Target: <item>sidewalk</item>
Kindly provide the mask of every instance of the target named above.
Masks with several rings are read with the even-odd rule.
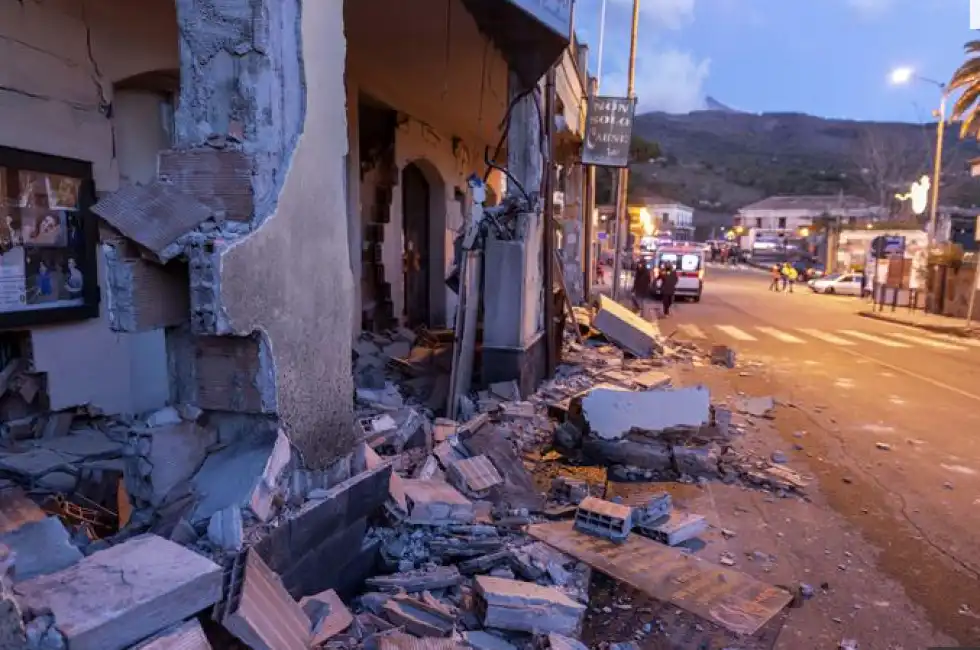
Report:
[[[857,312],[860,316],[894,324],[912,327],[937,333],[970,338],[980,338],[980,325],[975,321],[970,329],[966,329],[966,319],[927,313],[920,311],[910,312],[905,308],[899,308],[893,313],[887,305],[884,310],[879,312],[868,308],[863,309]]]

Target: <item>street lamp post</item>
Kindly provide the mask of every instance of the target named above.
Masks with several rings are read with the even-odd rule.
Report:
[[[940,186],[944,137],[946,118],[946,105],[949,94],[949,90],[946,84],[923,76],[917,75],[913,69],[906,67],[894,69],[890,76],[893,84],[901,85],[909,83],[914,80],[931,84],[936,86],[941,90],[940,103],[938,112],[937,137],[935,151],[931,198],[930,204],[929,228],[927,233],[928,247],[930,252],[935,242],[937,223],[938,201]]]

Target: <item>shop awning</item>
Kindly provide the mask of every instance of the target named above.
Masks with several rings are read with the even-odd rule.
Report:
[[[558,60],[570,41],[572,0],[463,0],[464,4],[475,19],[481,31],[490,38],[519,77],[524,86],[529,87],[542,78],[550,66]]]

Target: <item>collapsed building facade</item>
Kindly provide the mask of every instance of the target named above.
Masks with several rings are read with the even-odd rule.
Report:
[[[325,467],[352,450],[356,436],[352,413],[351,342],[362,328],[377,331],[397,326],[453,327],[459,298],[444,281],[454,262],[454,242],[469,208],[467,177],[486,173],[488,151],[499,160],[533,160],[521,181],[536,188],[543,178],[540,109],[544,73],[558,59],[559,136],[574,143],[582,131],[584,57],[568,49],[569,3],[530,12],[517,3],[498,12],[493,3],[372,0],[304,6],[299,2],[172,0],[97,3],[44,0],[0,4],[0,42],[8,62],[0,79],[0,162],[4,217],[0,358],[8,384],[0,410],[5,421],[28,421],[37,435],[63,412],[132,416],[175,404],[194,404],[210,414],[212,425],[232,436],[243,429],[273,437],[281,427],[311,466]],[[523,370],[544,329],[541,215],[521,248],[515,295],[494,305],[510,311],[484,335],[485,353],[500,376],[524,372],[539,380],[543,372]],[[538,94],[512,110],[521,127],[500,138],[511,97],[537,84]],[[499,171],[486,176],[492,202],[506,193]],[[493,268],[485,281],[511,287],[514,279]]]

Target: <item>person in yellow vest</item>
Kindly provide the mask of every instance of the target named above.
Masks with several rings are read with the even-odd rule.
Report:
[[[798,276],[796,269],[786,261],[783,265],[781,272],[782,276],[782,287],[783,291],[787,291],[793,294],[793,288]]]

